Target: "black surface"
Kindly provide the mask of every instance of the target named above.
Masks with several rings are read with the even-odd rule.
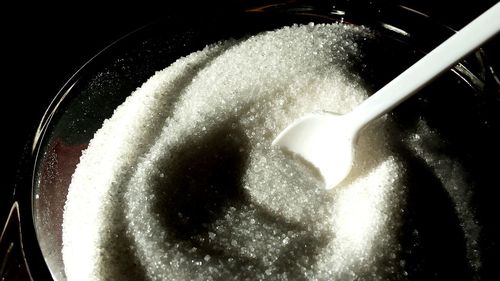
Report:
[[[46,107],[65,82],[88,60],[103,48],[122,36],[133,30],[170,14],[192,16],[199,13],[203,14],[220,12],[229,7],[228,3],[204,4],[190,2],[176,5],[169,3],[168,7],[131,4],[119,4],[107,7],[90,3],[85,3],[57,6],[18,4],[14,7],[3,8],[1,45],[2,85],[1,95],[2,101],[1,117],[3,122],[2,139],[1,176],[3,180],[0,186],[0,229],[2,227],[15,196],[15,192],[28,194],[30,187],[25,184],[30,181],[29,166],[25,166],[24,157],[29,156],[33,135]],[[440,1],[429,1],[405,0],[401,3],[432,15],[436,20],[444,22],[458,29],[496,1]],[[48,276],[41,260],[33,268],[37,280],[45,280]],[[249,5],[250,1],[225,1],[232,2],[231,7]],[[24,202],[22,216],[29,216],[28,202]],[[36,247],[36,241],[26,241],[26,247]],[[498,63],[498,52],[489,52]],[[496,43],[490,43],[488,48],[498,50]],[[492,249],[499,249],[495,243]],[[262,3],[267,1],[254,1]]]

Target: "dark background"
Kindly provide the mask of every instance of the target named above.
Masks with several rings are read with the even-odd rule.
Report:
[[[35,130],[38,123],[51,100],[62,86],[85,62],[102,49],[128,32],[171,14],[195,18],[199,14],[208,14],[245,6],[256,6],[260,3],[281,1],[203,1],[212,3],[185,2],[181,4],[174,4],[166,2],[162,4],[133,3],[127,4],[105,5],[88,2],[58,5],[20,3],[13,6],[3,6],[0,13],[2,32],[0,36],[1,96],[2,139],[0,199],[0,230],[17,192],[21,189],[26,190],[30,186],[19,186],[19,177],[26,177],[26,170],[22,170],[23,157],[28,156]],[[434,0],[403,0],[391,2],[401,3],[430,15],[437,20],[457,29],[497,2],[481,0],[470,1]],[[490,48],[497,49],[498,35],[494,42],[489,42]],[[496,61],[498,66],[498,52],[496,52]],[[385,3],[392,1],[379,1]]]

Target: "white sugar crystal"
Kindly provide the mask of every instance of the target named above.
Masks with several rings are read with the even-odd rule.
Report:
[[[356,280],[364,279],[386,280],[391,268],[398,271],[405,263],[398,258],[400,247],[396,237],[405,195],[404,162],[385,145],[390,137],[390,119],[381,119],[366,129],[360,137],[353,171],[345,182],[331,191],[323,190],[318,179],[298,162],[269,146],[274,137],[293,120],[307,113],[319,110],[347,113],[369,95],[361,79],[350,68],[363,57],[357,41],[374,38],[370,30],[352,25],[311,23],[304,26],[297,25],[259,34],[241,41],[230,41],[210,46],[181,59],[152,77],[126,100],[96,134],[81,158],[71,183],[64,214],[63,235],[63,256],[68,280]],[[417,132],[409,141],[419,141],[423,132]],[[408,274],[401,268],[400,277]]]

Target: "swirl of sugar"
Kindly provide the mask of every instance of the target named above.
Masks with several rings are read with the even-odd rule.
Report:
[[[356,163],[350,178],[333,192],[327,192],[318,187],[318,180],[288,156],[269,147],[274,136],[291,121],[311,111],[326,110],[342,113],[348,112],[367,96],[363,81],[353,70],[362,57],[359,42],[374,36],[367,28],[343,24],[311,25],[287,27],[240,40],[232,40],[213,45],[181,59],[152,77],[123,103],[95,135],[82,157],[73,177],[65,209],[63,231],[65,268],[69,280],[240,280],[334,279],[351,280],[375,274],[382,278],[384,273],[377,269],[379,261],[395,263],[399,247],[395,237],[399,224],[397,217],[405,189],[401,179],[405,166],[386,148],[389,120],[381,119],[365,130],[359,141]]]

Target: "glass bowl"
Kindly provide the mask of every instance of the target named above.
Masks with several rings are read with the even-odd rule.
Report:
[[[66,280],[62,258],[62,219],[68,187],[81,154],[105,119],[111,117],[115,108],[138,87],[157,71],[167,67],[177,59],[216,42],[230,38],[239,38],[293,24],[324,23],[341,22],[366,26],[376,31],[380,39],[366,47],[367,58],[359,69],[374,92],[452,34],[454,30],[435,21],[430,17],[410,7],[378,4],[353,5],[348,1],[339,1],[335,6],[326,3],[300,2],[275,3],[241,7],[238,11],[228,11],[186,19],[170,17],[130,33],[103,50],[82,67],[61,89],[47,110],[36,133],[33,149],[34,164],[32,201],[33,221],[37,239],[46,262],[55,280]],[[455,186],[451,183],[434,184],[435,178],[425,179],[410,188],[407,221],[400,234],[406,262],[403,266],[409,280],[435,279],[478,280],[489,275],[492,270],[491,258],[496,254],[489,247],[493,242],[495,219],[491,211],[493,201],[491,197],[495,188],[495,167],[489,164],[500,156],[498,133],[500,126],[498,79],[484,51],[480,49],[396,109],[391,114],[402,131],[423,119],[447,143],[442,152],[453,156],[453,163],[459,163],[466,172],[468,186]],[[467,213],[457,212],[456,200],[466,200]]]

